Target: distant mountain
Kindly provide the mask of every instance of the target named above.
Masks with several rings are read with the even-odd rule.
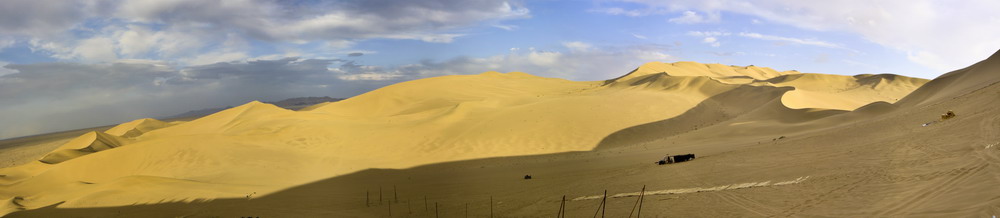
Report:
[[[279,107],[291,110],[297,110],[314,105],[327,102],[334,102],[344,100],[344,98],[334,98],[327,96],[321,97],[303,97],[291,98],[273,102],[264,102],[266,103],[275,105]],[[170,119],[190,117],[200,117],[216,113],[228,109],[235,107],[233,106],[225,106],[227,107],[210,108],[194,110],[171,116],[163,117],[158,119]]]
[[[307,97],[291,98],[275,102],[264,102],[266,103],[273,104],[279,107],[292,110],[298,110],[309,106],[326,102],[334,102],[344,100],[344,98],[333,98],[326,96],[322,97]]]

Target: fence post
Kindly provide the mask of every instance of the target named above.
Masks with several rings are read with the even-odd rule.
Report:
[[[604,217],[604,213],[602,213],[603,209],[605,209],[607,193],[607,190],[605,190],[604,193],[604,197],[603,197],[601,202],[597,211],[595,211],[594,218],[596,218],[598,213],[600,213],[602,218]]]
[[[565,195],[563,195],[562,198],[560,206],[559,211],[557,214],[557,218],[561,218],[565,217]]]
[[[607,195],[607,190],[604,191],[604,196],[602,201],[602,218],[606,217],[605,216],[606,211],[606,207],[607,201],[606,203]]]
[[[641,212],[641,203],[644,197],[644,195],[645,185],[644,185],[641,191],[639,196],[637,196],[637,200],[633,206],[632,210],[630,213],[629,217],[633,216],[632,215],[632,214],[636,214],[638,218]],[[636,213],[636,208],[638,207],[640,212],[638,213]]]
[[[639,208],[637,212],[637,218],[639,218],[641,215],[641,210],[644,199],[644,194],[645,186],[644,184],[642,191],[640,193],[640,197]]]

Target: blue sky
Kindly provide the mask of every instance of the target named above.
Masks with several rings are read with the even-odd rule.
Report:
[[[973,64],[1000,49],[1000,18],[994,13],[1000,9],[1000,2],[983,0],[957,1],[912,0],[863,1],[721,0],[579,0],[567,1],[465,0],[369,0],[365,1],[191,0],[138,1],[134,0],[66,0],[60,1],[10,0],[0,3],[0,98],[0,138],[122,122],[138,118],[171,115],[194,109],[240,104],[252,100],[274,100],[304,96],[348,97],[397,82],[442,75],[475,74],[485,71],[518,71],[573,80],[600,80],[617,77],[648,61],[680,61],[765,66],[780,70],[840,74],[889,73],[928,78]]]

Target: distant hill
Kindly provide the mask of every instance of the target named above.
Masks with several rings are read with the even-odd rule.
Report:
[[[273,102],[264,102],[266,103],[275,105],[279,107],[291,110],[297,110],[314,105],[327,102],[334,102],[344,100],[344,98],[334,98],[327,96],[321,97],[303,97],[291,98]],[[200,117],[216,113],[228,109],[235,107],[233,106],[225,106],[227,107],[210,108],[194,110],[175,115],[159,118],[157,119],[171,119],[189,117]]]

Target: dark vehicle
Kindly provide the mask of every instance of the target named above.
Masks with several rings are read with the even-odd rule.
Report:
[[[676,163],[684,162],[692,160],[696,158],[694,154],[687,154],[670,156],[669,154],[657,162],[655,164],[662,165]]]

